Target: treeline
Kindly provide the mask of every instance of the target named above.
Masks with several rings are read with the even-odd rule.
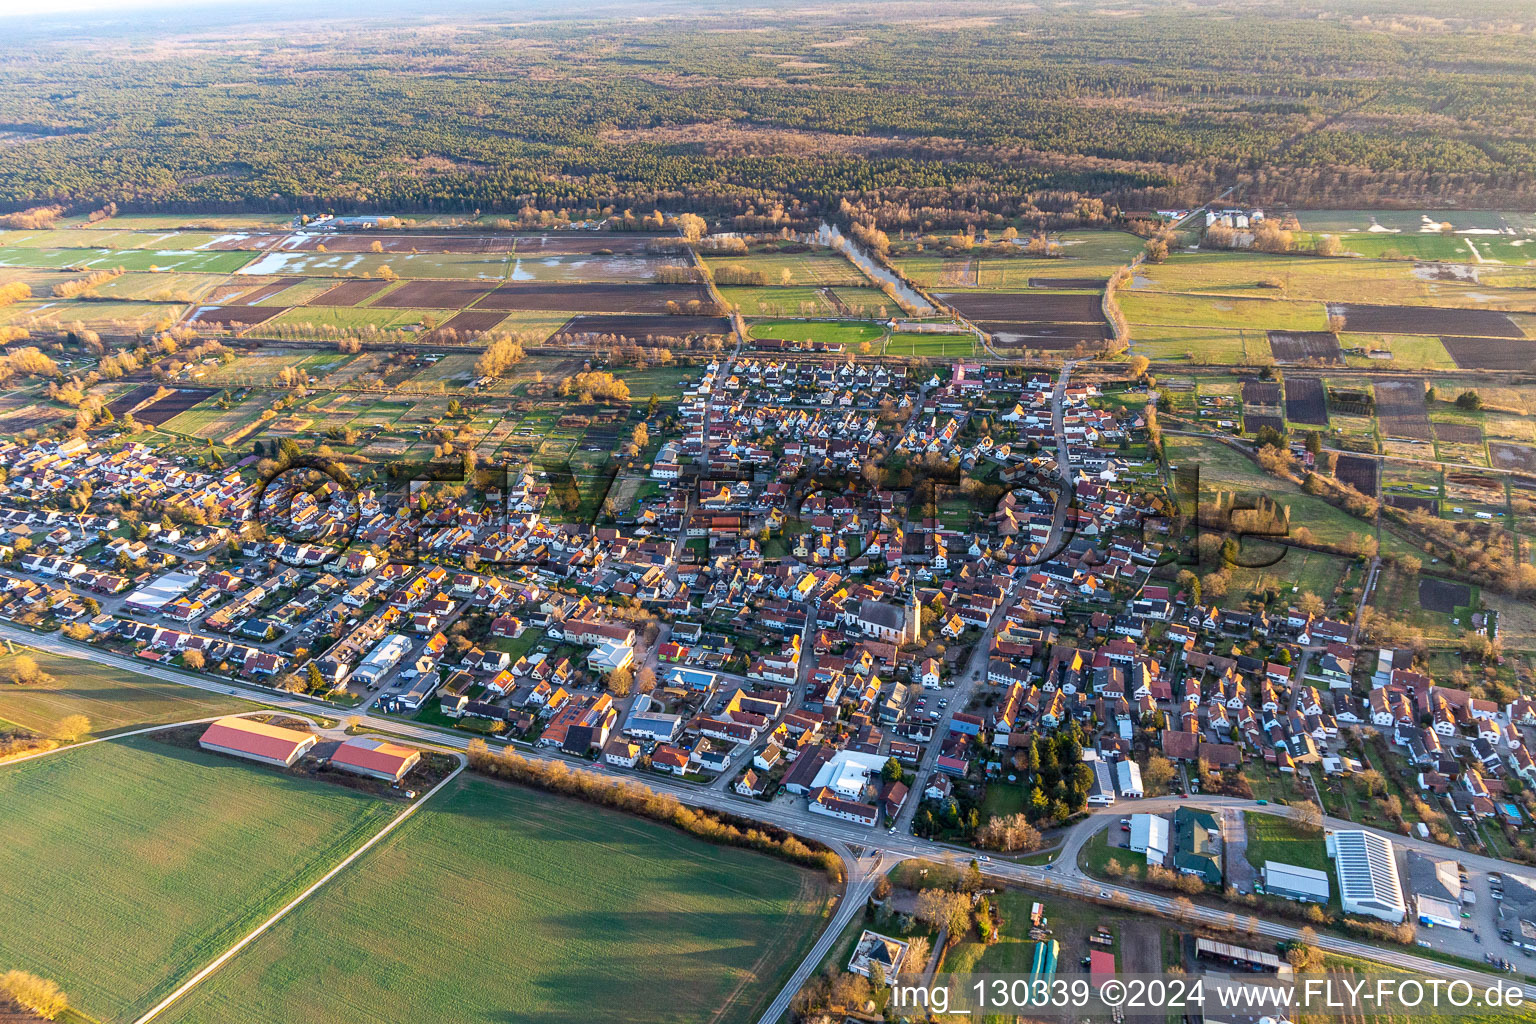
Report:
[[[645,817],[677,828],[708,841],[753,849],[825,871],[834,882],[843,880],[842,860],[829,849],[814,848],[796,836],[760,825],[745,825],[709,811],[688,807],[673,797],[653,790],[633,780],[605,778],[586,771],[574,770],[560,760],[545,761],[528,758],[509,748],[493,753],[483,740],[472,740],[467,750],[471,768],[478,772]]]
[[[1386,0],[1374,24],[1222,1],[1198,11],[1153,4],[1136,19],[1093,18],[1001,0],[983,23],[939,17],[921,27],[817,2],[786,15],[702,5],[688,25],[614,16],[513,28],[468,14],[457,34],[397,17],[387,28],[292,23],[240,32],[240,48],[181,49],[175,62],[157,59],[156,41],[80,29],[67,39],[34,34],[0,63],[7,125],[28,137],[0,163],[0,202],[16,209],[0,226],[34,228],[54,223],[66,204],[82,216],[112,201],[125,211],[363,210],[504,211],[525,225],[524,211],[702,210],[750,228],[828,215],[845,198],[857,201],[884,227],[949,227],[952,214],[1016,216],[1040,212],[1032,197],[1057,192],[1099,197],[1123,209],[1203,201],[1218,181],[1257,202],[1377,201],[1528,206],[1536,192],[1526,99],[1536,88],[1526,37],[1491,14],[1461,11],[1460,31],[1402,33],[1393,14],[1418,15],[1407,0]],[[858,44],[816,50],[814,71],[783,63],[834,22]],[[332,33],[334,59],[315,67],[303,48],[316,31]],[[247,86],[250,67],[307,67],[304,77],[272,73]],[[483,75],[490,66],[516,68],[516,74]],[[1348,114],[1350,131],[1324,130]]]

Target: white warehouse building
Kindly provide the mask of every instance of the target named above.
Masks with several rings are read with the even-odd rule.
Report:
[[[1131,815],[1129,849],[1133,852],[1145,853],[1148,865],[1162,866],[1166,860],[1170,847],[1170,834],[1169,819],[1159,814],[1138,813]]]
[[[353,674],[353,678],[365,685],[371,686],[379,680],[410,650],[411,642],[409,638],[400,634],[390,634],[381,640],[358,665]]]
[[[1395,846],[1390,840],[1365,830],[1336,831],[1327,837],[1327,853],[1334,861],[1340,889],[1341,906],[1344,912],[1371,916],[1393,923],[1402,923],[1407,913],[1396,858]]]

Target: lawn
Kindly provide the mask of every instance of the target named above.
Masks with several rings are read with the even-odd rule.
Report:
[[[1107,839],[1118,826],[1112,821],[1106,829],[1098,832],[1080,849],[1078,857],[1079,867],[1093,877],[1102,879],[1112,877],[1107,869],[1110,860],[1117,861],[1124,871],[1124,877],[1133,881],[1140,879],[1146,868],[1145,854],[1133,852],[1127,849],[1110,845]],[[1122,832],[1115,834],[1126,835]]]
[[[822,876],[754,853],[705,843],[655,823],[467,775],[311,901],[298,909],[166,1014],[166,1024],[280,1020],[294,1024],[356,1021],[362,1008],[388,1007],[389,1019],[422,1021],[611,1022],[751,1021],[809,947],[823,920],[827,890]]]
[[[6,808],[5,842],[0,847],[0,963],[55,979],[81,1011],[106,1021],[132,1020],[383,826],[397,806],[337,785],[298,779],[259,766],[169,745],[147,736],[103,743],[0,769],[0,805]]]
[[[906,356],[970,357],[976,353],[977,338],[970,333],[948,334],[892,333],[885,347],[885,355]]]
[[[1257,870],[1262,870],[1267,860],[1332,873],[1322,835],[1308,835],[1288,818],[1247,810],[1245,817],[1247,859]]]
[[[866,342],[872,343],[879,340],[885,333],[885,329],[877,324],[859,321],[822,321],[771,320],[754,322],[748,329],[750,338],[763,339],[771,338],[800,342],[817,342],[829,344],[841,344],[850,350]]]
[[[1243,541],[1239,559],[1255,567],[1235,566],[1230,568],[1231,577],[1226,597],[1219,603],[1226,607],[1242,607],[1250,596],[1272,589],[1280,593],[1282,602],[1295,601],[1291,594],[1294,587],[1296,594],[1310,592],[1328,600],[1353,563],[1352,559],[1322,551],[1274,544],[1250,538]]]
[[[1427,369],[1451,369],[1456,365],[1438,337],[1423,336],[1340,333],[1339,345],[1345,349],[1356,348],[1391,351],[1392,357],[1388,363],[1365,355],[1345,355],[1346,364],[1358,368]]]
[[[127,672],[81,659],[34,651],[26,652],[56,681],[49,685],[18,686],[0,682],[0,720],[46,734],[66,715],[84,714],[91,720],[93,736],[132,726],[192,720],[232,711],[254,710],[258,705],[239,699]],[[0,677],[4,677],[15,657],[0,657]]]

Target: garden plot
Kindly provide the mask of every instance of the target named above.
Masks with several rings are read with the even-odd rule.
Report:
[[[1274,359],[1281,363],[1327,363],[1343,365],[1344,361],[1337,335],[1330,332],[1294,332],[1268,331],[1267,335]]]
[[[1338,458],[1334,476],[1341,482],[1368,496],[1375,497],[1378,493],[1378,460],[1359,456],[1340,454]]]
[[[1384,434],[1393,437],[1432,440],[1434,436],[1425,406],[1425,395],[1423,385],[1417,381],[1379,381],[1374,386],[1376,412]]]
[[[1491,441],[1488,445],[1494,468],[1513,470],[1529,474],[1536,474],[1536,449],[1530,446]]]
[[[1420,578],[1418,590],[1420,605],[1427,610],[1447,614],[1454,614],[1457,609],[1469,606],[1472,598],[1471,588],[1467,585],[1425,576]]]
[[[1093,295],[1063,293],[1001,292],[935,292],[934,297],[957,310],[967,318],[976,321],[1071,323],[1101,323],[1103,316],[1100,298]]]
[[[1481,429],[1476,423],[1433,421],[1432,426],[1437,440],[1454,444],[1481,446],[1483,440],[1483,434]]]
[[[215,306],[204,305],[198,307],[191,312],[188,318],[190,324],[239,328],[257,325],[287,311],[287,307],[275,306],[259,306],[237,305]]]
[[[723,317],[681,315],[673,316],[649,315],[584,315],[574,317],[558,331],[556,337],[569,340],[608,335],[637,340],[652,338],[680,338],[729,334],[731,330],[730,321]]]
[[[1313,377],[1288,376],[1284,382],[1286,418],[1294,422],[1327,426],[1329,421],[1325,390],[1321,378]]]

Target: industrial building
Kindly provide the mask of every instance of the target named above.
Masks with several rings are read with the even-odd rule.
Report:
[[[1295,901],[1327,904],[1330,893],[1329,877],[1325,871],[1273,861],[1266,861],[1263,870],[1263,885],[1266,894]]]
[[[1341,906],[1344,912],[1371,916],[1393,923],[1400,923],[1405,919],[1407,912],[1401,885],[1394,844],[1384,837],[1363,830],[1336,831],[1327,837],[1328,854],[1334,861],[1340,887]]]
[[[1415,900],[1415,911],[1421,924],[1457,928],[1461,926],[1462,889],[1459,869],[1455,861],[1409,851],[1406,857],[1409,886]]]
[[[1145,853],[1147,865],[1161,866],[1165,863],[1170,847],[1170,832],[1168,819],[1162,815],[1138,813],[1131,815],[1129,849],[1133,852]]]

